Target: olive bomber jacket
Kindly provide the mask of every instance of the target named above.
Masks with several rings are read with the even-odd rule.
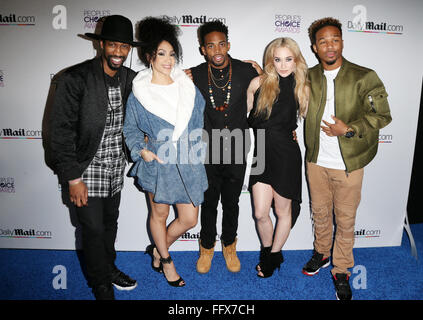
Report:
[[[342,157],[346,167],[346,171],[350,172],[364,167],[375,157],[378,147],[379,130],[389,124],[392,119],[384,85],[377,75],[375,71],[352,63],[343,58],[343,63],[334,81],[335,93],[335,116],[340,119],[355,131],[354,137],[350,138],[343,136],[338,137]],[[327,85],[322,64],[319,64],[309,69],[310,90],[309,105],[305,125],[306,161],[315,163],[318,157],[320,134],[324,134],[321,130],[321,120],[325,109]]]

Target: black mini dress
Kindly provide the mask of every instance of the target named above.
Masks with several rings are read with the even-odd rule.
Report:
[[[253,108],[250,113],[248,119],[249,126],[253,128],[255,140],[254,158],[257,159],[257,153],[259,149],[256,144],[261,142],[257,140],[257,129],[265,129],[265,165],[264,172],[258,175],[250,175],[249,180],[249,189],[252,193],[252,187],[255,183],[260,182],[271,185],[272,187],[279,195],[292,200],[292,228],[298,217],[300,210],[302,187],[302,158],[300,149],[298,144],[293,138],[293,132],[297,127],[297,103],[294,93],[295,81],[293,73],[285,78],[279,76],[279,82],[280,92],[274,104],[269,118],[267,120],[264,115],[255,116],[256,104],[260,88],[256,91]],[[260,154],[258,158],[263,158]]]

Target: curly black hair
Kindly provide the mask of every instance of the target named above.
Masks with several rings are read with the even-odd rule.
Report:
[[[315,21],[312,23],[308,29],[308,32],[311,43],[314,44],[316,43],[316,33],[321,29],[324,27],[329,26],[333,26],[339,29],[342,37],[342,25],[339,20],[336,19],[331,17],[327,17]]]
[[[204,46],[204,42],[205,38],[206,35],[212,32],[220,32],[225,34],[226,38],[227,41],[228,39],[228,28],[225,24],[218,20],[213,20],[215,21],[210,21],[203,24],[199,27],[197,31],[198,39],[200,46]]]
[[[154,59],[158,47],[162,41],[167,41],[173,48],[177,62],[180,62],[182,58],[182,48],[178,39],[178,35],[180,34],[180,30],[178,26],[172,24],[166,19],[162,17],[146,17],[138,23],[137,30],[137,37],[142,44],[139,49],[140,60],[145,66],[149,66],[151,58]]]

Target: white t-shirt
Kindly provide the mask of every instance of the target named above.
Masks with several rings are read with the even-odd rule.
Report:
[[[342,157],[339,144],[338,137],[333,137],[329,136],[321,130],[320,135],[319,151],[317,161],[317,165],[324,167],[333,169],[346,170],[345,164]],[[326,104],[322,119],[329,123],[335,123],[331,116],[334,115],[335,117],[335,102],[334,81],[339,71],[340,67],[333,70],[325,70],[324,73],[327,80],[327,89]],[[322,120],[321,125],[326,126]]]
[[[176,116],[177,106],[179,96],[178,91],[178,86],[175,81],[168,85],[162,85],[151,83],[150,91],[152,96],[155,100],[155,102],[163,108],[166,109],[166,113],[170,113],[168,115],[171,119],[175,119],[171,124],[175,124],[176,120]]]

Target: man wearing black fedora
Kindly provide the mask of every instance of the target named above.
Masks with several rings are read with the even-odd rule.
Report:
[[[113,285],[120,290],[133,290],[138,283],[118,269],[115,264],[116,254],[115,247],[121,190],[123,185],[125,162],[125,153],[122,135],[126,101],[131,90],[132,81],[136,73],[123,65],[132,47],[140,44],[133,41],[133,27],[131,21],[123,16],[114,15],[104,18],[101,34],[85,33],[87,37],[100,41],[101,56],[70,67],[57,80],[50,125],[51,131],[51,151],[55,170],[64,189],[69,191],[70,200],[75,209],[82,233],[82,243],[87,279],[96,299],[114,299]]]

